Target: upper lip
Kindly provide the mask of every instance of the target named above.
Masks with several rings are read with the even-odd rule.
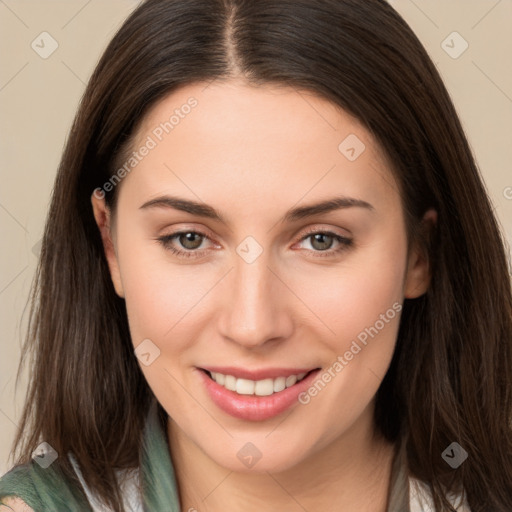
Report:
[[[256,381],[272,378],[273,379],[280,377],[287,377],[291,375],[296,375],[310,372],[316,369],[311,367],[305,368],[273,368],[255,369],[251,370],[246,368],[209,366],[207,367],[201,367],[201,369],[211,372],[234,376],[236,378],[241,378]]]

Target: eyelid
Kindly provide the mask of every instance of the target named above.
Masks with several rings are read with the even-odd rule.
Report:
[[[306,230],[301,231],[301,236],[298,241],[300,241],[307,235],[319,233],[327,233],[335,235],[348,240],[352,238],[352,234],[347,230],[344,230],[349,234],[343,234],[338,232],[337,230],[342,228],[322,227],[317,225],[310,227],[304,229]]]

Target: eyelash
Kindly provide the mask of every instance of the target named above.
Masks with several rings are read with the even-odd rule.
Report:
[[[330,231],[324,231],[316,229],[311,229],[306,231],[302,237],[298,242],[301,242],[311,237],[312,235],[317,234],[332,236],[340,245],[337,249],[332,249],[321,251],[310,250],[310,252],[316,253],[315,257],[331,257],[346,250],[352,246],[353,240],[342,236]],[[181,235],[192,233],[202,237],[209,238],[206,234],[199,231],[191,230],[184,231],[180,231],[157,238],[157,240],[165,249],[169,250],[174,254],[180,257],[191,258],[200,258],[206,250],[183,250],[177,249],[171,245],[172,240]]]

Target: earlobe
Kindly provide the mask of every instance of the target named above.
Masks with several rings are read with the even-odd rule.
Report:
[[[109,268],[112,281],[116,292],[120,297],[124,298],[124,292],[121,279],[118,260],[112,235],[111,216],[110,210],[106,204],[105,199],[93,193],[91,196],[91,202],[95,220],[101,235],[105,255]]]
[[[408,265],[404,288],[404,297],[410,299],[419,297],[426,293],[430,285],[431,277],[431,263],[429,259],[429,255],[421,243],[416,243],[411,250],[408,261]],[[435,228],[437,221],[437,212],[433,209],[429,209],[425,214],[422,220],[423,235],[428,239]]]

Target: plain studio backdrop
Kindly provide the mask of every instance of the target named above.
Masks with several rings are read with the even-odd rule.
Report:
[[[0,0],[0,44],[2,48],[0,71],[0,244],[0,323],[2,330],[0,341],[0,475],[9,469],[8,455],[22,408],[28,375],[25,371],[16,396],[14,387],[22,340],[26,330],[26,304],[38,257],[45,218],[55,175],[65,140],[85,85],[102,52],[118,28],[138,2],[131,0]],[[433,59],[454,101],[509,245],[509,255],[512,242],[512,75],[512,0],[389,0],[411,26]]]

